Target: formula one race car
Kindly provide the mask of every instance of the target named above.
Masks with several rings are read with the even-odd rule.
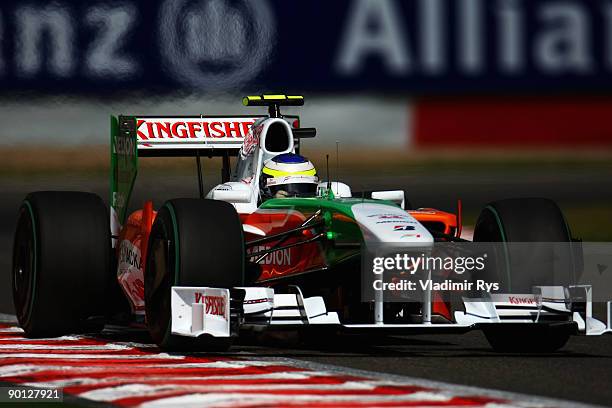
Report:
[[[102,330],[105,324],[146,325],[153,340],[163,348],[213,350],[226,349],[234,338],[247,331],[326,328],[334,332],[378,332],[400,334],[455,332],[482,329],[495,350],[549,351],[561,348],[571,334],[602,334],[610,328],[592,317],[589,287],[540,286],[516,291],[509,282],[496,295],[478,295],[478,301],[468,301],[469,293],[460,294],[457,302],[441,299],[433,288],[421,290],[419,300],[390,301],[380,296],[363,300],[361,272],[364,245],[391,243],[406,248],[430,248],[436,243],[462,244],[460,214],[409,207],[403,191],[352,192],[349,186],[338,181],[320,180],[312,163],[299,154],[300,139],[315,137],[316,129],[300,127],[300,117],[281,115],[281,106],[303,106],[302,96],[266,95],[244,97],[244,105],[268,107],[269,115],[165,117],[120,116],[111,118],[111,215],[100,198],[90,193],[45,191],[28,194],[20,208],[13,253],[13,292],[18,321],[28,336],[53,336]],[[548,200],[531,198],[499,201],[484,207],[475,226],[474,242],[550,242],[567,244],[567,251],[579,258],[580,246],[572,237],[558,205]],[[155,211],[151,202],[130,213],[128,207],[140,157],[196,157],[201,197],[170,199]],[[200,157],[222,157],[222,182],[204,196]],[[512,279],[514,260],[499,258]],[[236,163],[234,172],[229,168],[233,157]],[[123,310],[127,300],[129,312]]]

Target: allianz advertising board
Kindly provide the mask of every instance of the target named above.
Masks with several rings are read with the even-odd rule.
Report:
[[[437,94],[476,92],[541,92],[612,91],[612,1],[608,0],[258,0],[199,0],[37,1],[5,0],[0,3],[0,86],[2,91],[33,91],[96,94],[130,91],[171,92],[290,90],[295,91],[368,91]]]

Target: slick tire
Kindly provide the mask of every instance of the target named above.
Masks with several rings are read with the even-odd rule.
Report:
[[[203,199],[174,199],[165,203],[158,213],[150,234],[145,271],[145,305],[147,326],[153,341],[164,349],[183,350],[222,351],[230,347],[232,338],[216,338],[205,335],[195,339],[171,335],[171,286],[194,286],[224,288],[230,288],[243,285],[245,264],[245,248],[241,222],[233,206],[226,202]]]
[[[496,245],[495,255],[486,262],[493,266],[485,271],[485,280],[497,280],[502,283],[502,293],[532,293],[533,285],[548,285],[557,284],[561,274],[575,274],[575,264],[570,230],[564,216],[556,203],[550,200],[541,198],[520,198],[504,200],[490,203],[482,210],[477,220],[474,232],[474,242],[517,243],[533,243],[533,245],[524,245],[520,244],[518,248]],[[567,342],[573,330],[572,324],[559,324],[555,326],[541,325],[531,326],[496,325],[484,330],[487,339],[494,350],[502,352],[551,352],[562,348]],[[538,245],[538,243],[556,243],[561,249],[562,262],[555,263],[555,256],[559,260],[549,244]],[[559,273],[558,263],[567,266],[567,270]]]
[[[20,207],[14,241],[12,263],[12,288],[15,309],[19,323],[28,337],[51,337],[77,333],[100,331],[104,326],[105,302],[105,292],[109,281],[111,244],[108,213],[105,205],[97,195],[80,192],[49,192],[34,192],[27,196]]]
[[[576,333],[575,326],[567,323],[557,324],[532,324],[524,325],[508,324],[492,325],[483,329],[486,338],[494,351],[508,353],[551,353],[557,351],[565,346],[571,335]]]

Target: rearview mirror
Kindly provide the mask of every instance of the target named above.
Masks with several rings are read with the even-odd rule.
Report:
[[[403,190],[396,190],[394,191],[376,191],[371,193],[371,198],[374,199],[391,201],[399,205],[403,210],[405,207],[405,194]]]

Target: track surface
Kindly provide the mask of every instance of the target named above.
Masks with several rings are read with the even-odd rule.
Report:
[[[389,379],[392,374],[521,393],[612,406],[612,336],[593,338],[573,338],[563,352],[555,355],[502,355],[491,353],[481,333],[475,332],[460,336],[452,335],[378,339],[344,339],[328,348],[316,347],[298,347],[285,343],[279,344],[267,342],[265,346],[238,346],[234,353],[222,358],[239,358],[255,355],[259,358],[273,358],[286,357],[303,362],[329,364],[350,369],[362,369],[383,373],[380,378]],[[431,206],[452,210],[457,196],[463,199],[465,208],[480,208],[488,201],[515,196],[546,196],[558,200],[562,207],[586,200],[597,202],[612,201],[612,177],[608,174],[575,173],[551,174],[543,172],[536,177],[532,175],[518,175],[501,178],[490,175],[480,177],[455,175],[447,177],[406,178],[393,181],[377,179],[353,188],[404,187],[408,192],[408,196],[416,206]],[[20,202],[28,191],[46,189],[68,189],[92,191],[107,197],[107,182],[106,178],[63,177],[47,179],[0,181],[0,312],[12,313],[12,301],[10,293],[10,255],[15,216]],[[133,205],[141,205],[146,197],[152,197],[157,205],[170,196],[195,196],[197,189],[192,176],[145,180],[135,192]],[[147,342],[146,338],[137,336],[112,340]],[[172,192],[165,191],[167,185],[172,185]]]
[[[70,402],[82,403],[93,402],[127,407],[138,406],[146,407],[167,406],[186,407],[207,405],[213,407],[315,406],[324,407],[366,406],[395,407],[399,406],[440,407],[458,406],[498,408],[577,407],[578,403],[547,399],[429,381],[414,377],[396,376],[310,363],[284,358],[270,358],[249,347],[237,347],[233,353],[217,354],[167,354],[148,344],[120,341],[109,332],[97,337],[69,336],[53,339],[23,339],[21,330],[9,324],[0,324],[0,382],[35,387],[61,387]]]

